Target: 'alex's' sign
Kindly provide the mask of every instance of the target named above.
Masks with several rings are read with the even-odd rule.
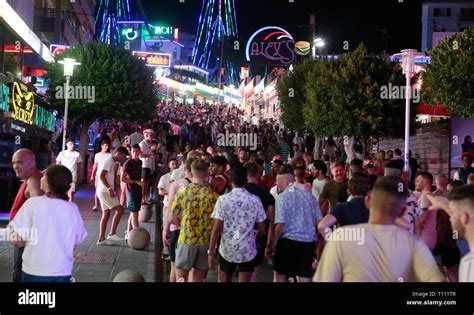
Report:
[[[255,64],[284,65],[292,64],[295,60],[296,55],[294,51],[295,47],[295,42],[292,36],[285,30],[279,27],[273,26],[269,26],[260,29],[253,34],[247,43],[246,50],[246,58],[248,62]]]

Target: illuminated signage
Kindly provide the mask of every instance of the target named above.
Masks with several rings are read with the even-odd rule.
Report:
[[[145,52],[133,51],[133,55],[138,57],[140,59],[145,61],[148,66],[170,67],[171,63],[171,54],[155,53]]]
[[[195,88],[199,90],[206,93],[211,94],[217,95],[218,93],[218,89],[216,88],[205,85],[199,82],[196,82]]]
[[[171,26],[157,25],[148,24],[148,27],[145,25],[142,26],[142,30],[143,38],[146,41],[151,40],[168,39],[175,38],[173,39],[178,39],[178,29]]]
[[[9,112],[9,99],[10,89],[7,85],[3,84],[1,86],[1,93],[0,98],[1,96],[1,102],[2,110],[5,112]]]
[[[27,86],[19,82],[4,82],[4,84],[0,84],[0,92],[1,108],[4,113],[4,117],[11,118],[27,124],[35,125],[52,132],[54,132],[56,119],[55,114],[36,104],[35,105],[35,100],[38,96],[34,93],[28,90]],[[15,128],[13,123],[11,123],[12,129],[24,132],[24,128],[19,126]],[[11,93],[11,99],[10,96],[10,91]]]
[[[126,28],[122,30],[122,35],[128,40],[136,40],[134,39],[138,38],[138,31],[132,28]]]
[[[22,90],[18,82],[14,82],[13,85],[12,99],[13,107],[13,113],[12,117],[17,120],[21,121],[28,124],[33,124],[33,114],[35,109],[34,98],[33,92],[27,92],[26,88]]]
[[[254,64],[288,65],[293,63],[295,60],[295,42],[292,36],[284,29],[276,26],[267,26],[269,27],[264,27],[256,31],[249,39],[246,46],[246,60]]]
[[[70,46],[65,45],[51,44],[49,48],[50,52],[55,56],[59,55],[65,51],[66,50],[70,48]]]

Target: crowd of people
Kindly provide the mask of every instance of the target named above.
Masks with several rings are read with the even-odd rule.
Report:
[[[434,175],[419,170],[417,160],[410,158],[409,167],[405,169],[401,150],[380,151],[375,157],[363,155],[361,145],[351,142],[353,154],[347,154],[347,141],[329,139],[319,145],[311,134],[302,135],[280,127],[276,121],[264,121],[245,116],[237,107],[201,105],[160,105],[155,118],[142,125],[112,120],[94,139],[94,163],[90,179],[96,190],[94,210],[102,209],[98,245],[113,245],[123,241],[131,230],[139,226],[138,211],[156,201],[161,204],[163,219],[162,233],[165,258],[171,261],[170,282],[201,282],[206,280],[209,269],[217,269],[219,282],[231,282],[236,274],[238,282],[255,282],[263,263],[272,264],[274,282],[347,281],[377,282],[422,281],[474,281],[474,252],[469,249],[474,247],[474,175],[472,153],[463,154],[464,166],[450,183],[447,175]],[[27,241],[21,263],[21,246],[16,249],[16,280],[23,265],[23,277],[28,281],[32,277],[68,277],[72,271],[72,248],[85,238],[85,230],[77,218],[78,211],[73,201],[74,186],[64,189],[67,183],[76,182],[78,166],[82,161],[74,153],[73,142],[68,140],[68,149],[58,155],[57,166],[50,166],[43,177],[46,184],[38,185],[41,175],[31,163],[31,152],[20,151],[15,154],[13,162],[17,176],[25,180],[16,200],[9,225],[14,232],[38,222],[30,219],[42,212],[32,210],[27,199],[39,198],[46,208],[70,201],[69,219],[75,222],[75,227],[65,227],[61,233],[73,233],[74,238],[58,238],[70,241],[63,254],[63,267],[53,271],[43,270]],[[220,145],[219,138],[224,133],[258,134],[257,146],[252,150],[250,146]],[[125,208],[131,212],[124,238],[117,234],[117,228]],[[48,214],[42,216],[55,216],[57,223],[41,219],[38,224],[59,224],[66,214]],[[70,173],[61,181],[53,183],[51,179],[68,169]],[[106,232],[112,209],[114,214],[108,236]],[[28,172],[22,170],[25,159],[30,161]],[[315,153],[318,146],[322,152]]]

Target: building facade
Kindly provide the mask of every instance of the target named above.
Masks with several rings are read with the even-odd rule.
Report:
[[[435,48],[438,41],[455,33],[461,32],[465,29],[474,27],[474,1],[470,0],[456,0],[452,1],[432,0],[428,0],[423,4],[422,13],[422,51],[426,51]]]

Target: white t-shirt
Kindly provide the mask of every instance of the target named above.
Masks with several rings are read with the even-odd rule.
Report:
[[[273,186],[270,190],[270,194],[274,197],[275,201],[278,197],[278,192],[277,185]]]
[[[164,174],[166,175],[161,176],[157,187],[163,189],[169,193],[170,181],[171,174],[169,173]],[[165,195],[163,201],[163,205],[164,207],[168,207],[168,195]]]
[[[112,147],[114,148],[112,149],[111,150],[112,155],[116,153],[117,149],[121,146],[121,143],[119,139],[117,138],[116,138],[112,141],[111,146]]]
[[[96,154],[94,162],[98,164],[96,177],[98,182],[97,189],[100,191],[108,191],[108,188],[105,186],[100,178],[103,169],[107,171],[106,178],[108,183],[112,189],[114,189],[115,179],[115,164],[112,157],[112,154],[108,153],[99,153],[101,154]]]
[[[142,161],[142,168],[148,168],[152,171],[156,170],[155,169],[155,160],[151,158],[147,157],[148,158],[140,158]],[[142,140],[139,145],[143,154],[154,154],[152,150],[151,149],[151,145],[146,142],[146,140]]]
[[[324,187],[328,181],[328,179],[326,178],[322,180],[316,178],[313,180],[312,187],[312,193],[318,202],[319,200],[319,196],[321,193]]]
[[[170,180],[173,182],[181,179],[185,178],[185,164],[182,164],[176,169],[171,172]]]
[[[253,116],[251,119],[251,121],[252,125],[257,126],[258,126],[259,122],[259,118],[257,116]]]
[[[255,239],[254,226],[256,222],[263,222],[266,218],[262,203],[258,197],[252,194],[243,188],[234,188],[231,192],[219,197],[213,211],[211,218],[223,221],[224,226],[219,247],[219,252],[224,259],[233,263],[242,263],[251,261],[257,254],[257,249]]]
[[[57,157],[56,162],[61,164],[68,168],[71,171],[74,184],[77,180],[77,165],[78,163],[82,163],[82,159],[80,153],[76,151],[74,151],[64,150],[59,153]]]
[[[394,225],[360,224],[342,227],[334,231],[330,240],[326,244],[313,281],[318,282],[411,282],[415,281],[424,282],[443,282],[445,278],[440,271],[431,252],[421,239]]]
[[[9,227],[15,229],[22,239],[27,241],[22,258],[23,258],[22,268],[25,273],[37,276],[67,276],[72,275],[74,258],[74,247],[79,244],[86,238],[87,234],[82,217],[79,212],[78,206],[74,203],[59,199],[41,196],[30,198],[25,202],[12,222],[9,223]]]
[[[459,282],[474,282],[474,251],[471,251],[471,252],[464,256],[461,260],[459,268]]]

